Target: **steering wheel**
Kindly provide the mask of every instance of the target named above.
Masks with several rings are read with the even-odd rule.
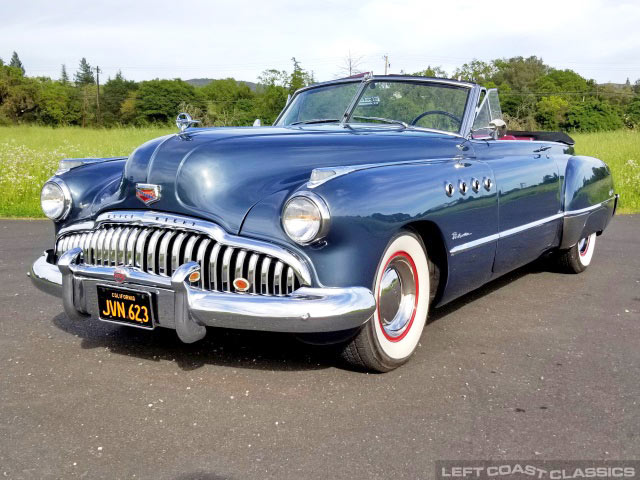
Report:
[[[410,125],[414,125],[421,119],[426,116],[436,114],[446,116],[452,119],[457,122],[459,127],[462,123],[462,120],[458,117],[446,111],[438,110],[429,110],[431,111],[426,111],[422,113],[413,119],[410,123]]]

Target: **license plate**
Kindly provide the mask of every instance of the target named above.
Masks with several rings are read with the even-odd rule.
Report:
[[[150,293],[118,288],[114,288],[109,286],[97,285],[98,303],[100,312],[99,317],[101,320],[129,325],[147,329],[154,329],[153,316]]]

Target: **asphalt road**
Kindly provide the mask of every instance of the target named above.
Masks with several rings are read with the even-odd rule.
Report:
[[[523,268],[433,313],[416,354],[408,365],[385,375],[370,375],[347,370],[324,351],[300,345],[289,335],[210,330],[203,342],[184,346],[170,330],[148,332],[91,321],[78,325],[65,317],[60,301],[34,289],[25,274],[31,261],[51,243],[52,227],[45,221],[0,221],[0,477],[19,478],[280,479],[376,479],[433,478],[436,459],[640,459],[640,216],[616,216],[606,233],[598,239],[592,266],[582,275],[551,273],[542,263]]]

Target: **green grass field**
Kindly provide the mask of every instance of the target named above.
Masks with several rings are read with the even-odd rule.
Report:
[[[103,157],[127,155],[137,146],[149,139],[176,131],[171,128],[112,129],[104,130],[73,128],[52,128],[32,126],[0,127],[0,217],[42,217],[39,201],[40,186],[55,172],[59,159],[78,157]],[[621,194],[620,213],[640,213],[640,131],[618,131],[613,132],[571,135],[576,139],[576,153],[598,157],[608,163],[613,173],[616,192]]]

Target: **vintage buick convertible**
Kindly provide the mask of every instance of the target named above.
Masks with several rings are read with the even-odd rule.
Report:
[[[42,211],[55,222],[55,244],[33,264],[30,275],[37,288],[61,297],[67,316],[78,322],[96,319],[149,329],[164,327],[175,329],[182,342],[194,342],[204,337],[207,327],[293,332],[305,341],[338,344],[346,360],[372,371],[388,371],[408,360],[420,340],[429,311],[547,253],[567,271],[581,272],[590,264],[596,242],[615,212],[617,201],[608,166],[598,159],[574,155],[571,138],[562,133],[510,132],[503,121],[497,92],[471,83],[432,78],[369,75],[313,85],[295,93],[271,128],[195,128],[188,114],[178,116],[179,133],[149,141],[124,158],[62,160],[58,172],[42,187]]]

